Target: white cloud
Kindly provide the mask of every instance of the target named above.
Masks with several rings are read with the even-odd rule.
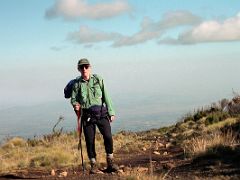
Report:
[[[80,17],[92,19],[101,19],[116,16],[123,13],[128,12],[131,10],[130,5],[124,0],[115,0],[110,3],[103,3],[91,4],[87,3],[87,0],[56,0],[55,4],[45,12],[45,16],[48,18],[53,18],[61,16],[62,17],[69,20],[71,19],[75,19]]]
[[[203,22],[190,30],[182,33],[179,35],[178,39],[172,39],[170,38],[161,40],[159,43],[176,44],[190,44],[208,42],[217,42],[232,41],[236,41],[240,40],[240,18],[239,13],[237,16],[227,19],[226,20],[222,22],[216,21],[209,21]]]
[[[49,48],[52,50],[55,51],[60,51],[66,48],[65,46],[53,46]]]
[[[155,25],[153,21],[149,18],[145,17],[142,22],[141,26],[141,30],[133,35],[131,36],[123,36],[115,41],[113,45],[115,47],[130,45],[132,45],[142,43],[152,39],[154,39],[159,36],[160,32],[155,30],[154,27]]]
[[[188,11],[172,11],[174,12],[169,12],[165,14],[164,13],[163,19],[159,21],[156,25],[160,30],[165,29],[174,28],[178,26],[193,25],[199,23],[201,20],[201,18],[195,15]]]
[[[173,12],[169,12],[164,15],[162,20],[157,21],[159,22],[154,22],[149,18],[145,17],[142,22],[140,31],[131,36],[126,36],[119,39],[113,44],[114,47],[130,45],[133,45],[145,42],[154,39],[161,37],[162,34],[168,29],[174,28],[180,26],[192,25],[200,22],[200,18],[187,11],[175,11]]]
[[[113,46],[116,47],[122,46],[133,45],[141,43],[154,39],[159,36],[160,32],[152,31],[153,32],[149,31],[141,31],[137,33],[132,36],[126,37],[126,36],[121,38],[114,43]]]
[[[176,11],[172,12],[166,13],[162,19],[156,22],[155,22],[151,19],[147,17],[144,18],[141,24],[141,27],[139,31],[134,34],[130,36],[124,36],[119,33],[110,33],[89,28],[89,27],[85,26],[81,26],[79,31],[69,33],[67,39],[75,42],[81,44],[85,44],[101,42],[106,41],[112,41],[113,43],[113,47],[127,46],[134,45],[146,42],[150,40],[157,39],[161,37],[161,36],[167,29],[171,29],[180,26],[192,25],[195,24],[200,21],[200,18],[187,11]]]
[[[67,39],[74,42],[81,44],[85,44],[101,42],[108,41],[112,41],[119,37],[121,35],[117,33],[109,33],[93,29],[90,28],[86,26],[81,26],[79,30],[79,31],[69,33]]]
[[[139,44],[149,41],[149,40],[160,39],[159,44],[189,44],[209,42],[240,41],[240,18],[239,14],[234,17],[227,19],[223,21],[206,21],[200,23],[201,19],[189,12],[185,11],[176,11],[169,13],[165,14],[161,20],[155,22],[151,19],[147,17],[144,18],[141,24],[140,30],[134,34],[129,36],[125,36],[118,33],[107,32],[91,29],[86,26],[81,26],[79,31],[73,32],[69,34],[67,39],[80,44],[89,44],[100,42],[109,41],[113,43],[112,46],[114,47],[127,46]],[[183,31],[179,33],[178,38],[175,39],[171,37],[166,38],[162,38],[170,29],[174,29],[181,26],[187,27],[190,26],[191,30]]]

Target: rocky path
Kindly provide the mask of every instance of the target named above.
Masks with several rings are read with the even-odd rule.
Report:
[[[150,138],[144,140],[152,142],[151,148],[143,148],[142,151],[125,153],[120,151],[115,153],[116,162],[120,167],[119,171],[115,173],[106,173],[90,175],[88,170],[83,172],[80,166],[78,167],[70,167],[52,170],[30,169],[14,171],[15,173],[4,174],[0,176],[0,179],[45,179],[49,180],[58,179],[68,179],[72,180],[83,179],[124,179],[131,175],[137,176],[146,175],[153,175],[161,177],[163,179],[213,179],[240,179],[240,156],[239,152],[240,147],[237,147],[235,151],[230,154],[225,154],[224,150],[220,151],[218,157],[210,156],[201,157],[191,160],[184,157],[183,149],[168,140],[157,138]]]
[[[144,141],[151,141],[154,148],[148,149],[144,149],[137,153],[133,152],[125,153],[120,151],[115,154],[116,163],[120,166],[120,170],[115,173],[106,173],[90,175],[87,169],[84,173],[79,165],[79,167],[64,168],[66,169],[49,170],[33,169],[19,170],[9,174],[3,174],[0,179],[58,179],[118,179],[125,179],[125,177],[133,172],[135,174],[160,174],[164,173],[169,172],[169,169],[175,168],[177,164],[184,164],[185,162],[183,159],[183,151],[180,147],[174,146],[170,143],[166,141],[156,142],[154,138],[150,138]]]

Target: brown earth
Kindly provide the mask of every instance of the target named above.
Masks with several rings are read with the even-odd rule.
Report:
[[[127,153],[120,150],[115,153],[115,159],[117,164],[120,165],[120,171],[116,173],[90,174],[88,169],[83,173],[81,166],[77,167],[71,167],[56,169],[55,172],[55,176],[51,175],[51,170],[31,169],[18,170],[14,173],[0,175],[0,179],[45,179],[49,180],[60,179],[110,179],[125,179],[130,176],[133,171],[136,178],[136,175],[147,174],[149,178],[153,175],[161,177],[164,179],[232,179],[240,179],[240,147],[236,147],[234,151],[222,148],[216,150],[214,155],[210,154],[193,159],[185,158],[183,150],[179,146],[169,143],[169,139],[162,139],[159,137],[149,137],[144,141],[151,141],[152,147],[156,147],[156,143],[161,144],[161,147],[155,148],[146,148],[140,151],[136,152],[135,151]],[[67,176],[60,177],[61,172],[67,172]],[[102,170],[104,173],[104,168],[102,165]]]

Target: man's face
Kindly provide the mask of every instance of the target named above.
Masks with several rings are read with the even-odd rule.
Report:
[[[79,66],[79,70],[83,78],[87,78],[88,79],[90,75],[91,70],[91,66],[87,64],[85,65],[83,65]]]

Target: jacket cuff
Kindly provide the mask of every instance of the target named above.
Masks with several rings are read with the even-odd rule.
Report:
[[[108,110],[110,111],[108,112],[110,116],[115,116],[115,112],[113,111]]]

